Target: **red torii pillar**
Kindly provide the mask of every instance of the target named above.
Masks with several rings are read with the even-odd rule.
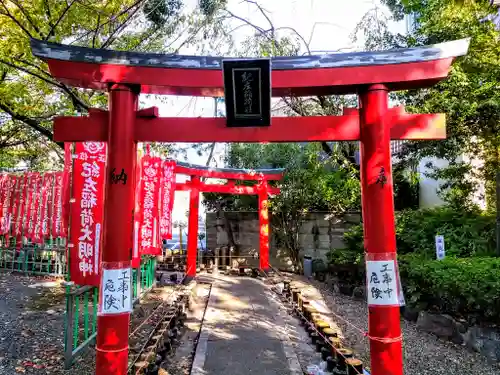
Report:
[[[188,224],[188,239],[187,262],[186,268],[188,277],[192,277],[196,276],[196,268],[198,240],[199,192],[206,192],[228,194],[234,194],[257,195],[259,203],[259,268],[265,272],[270,268],[269,261],[269,230],[268,207],[267,203],[269,194],[279,194],[279,188],[268,187],[268,180],[277,180],[282,178],[283,174],[282,170],[266,170],[266,174],[261,171],[244,172],[234,169],[227,169],[207,168],[200,166],[178,164],[176,167],[176,173],[187,174],[191,176],[190,182],[176,184],[176,190],[181,191],[189,191],[190,197],[190,204]],[[207,184],[200,181],[200,175],[206,177],[230,179],[226,184]],[[247,179],[254,179],[258,178],[258,183],[253,186],[236,186],[233,177],[240,180]]]
[[[390,139],[445,139],[444,114],[407,114],[401,109],[388,107],[388,92],[428,87],[447,77],[454,59],[467,53],[469,40],[464,39],[431,46],[398,50],[316,56],[277,57],[272,59],[272,95],[276,97],[345,94],[358,93],[360,100],[360,113],[350,111],[341,116],[292,117],[288,118],[273,117],[269,127],[227,128],[225,118],[159,118],[156,109],[135,111],[138,91],[145,93],[203,96],[224,96],[222,58],[208,57],[153,55],[131,52],[105,51],[32,40],[33,54],[46,60],[53,77],[68,85],[110,91],[110,112],[91,110],[88,117],[58,117],[54,123],[54,140],[64,142],[93,141],[108,142],[109,157],[104,229],[103,268],[111,267],[111,262],[128,267],[132,246],[134,158],[135,142],[274,142],[361,141],[362,193],[365,239],[369,313],[369,337],[372,375],[401,375],[403,371],[398,300],[394,298],[396,261],[390,151]],[[126,375],[129,312],[114,317],[98,316],[96,375]],[[126,174],[131,181],[123,186],[113,186],[113,172]],[[376,284],[383,273],[388,284],[384,296]]]
[[[200,181],[200,176],[191,176],[191,188],[189,194],[189,208],[188,231],[187,256],[186,273],[188,277],[192,277],[196,276],[197,266],[198,232],[199,215]]]
[[[264,271],[268,271],[270,267],[269,260],[269,223],[268,200],[269,194],[267,181],[260,181],[259,184],[258,194],[259,220],[259,243],[260,251],[259,264],[259,268]]]

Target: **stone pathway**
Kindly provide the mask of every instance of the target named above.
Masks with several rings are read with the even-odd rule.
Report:
[[[192,375],[239,375],[248,374],[271,375],[303,375],[298,360],[286,331],[286,324],[276,302],[269,295],[270,291],[261,280],[244,277],[231,277],[218,275],[212,277],[212,290],[193,364]]]

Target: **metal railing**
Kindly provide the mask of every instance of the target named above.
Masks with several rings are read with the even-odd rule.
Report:
[[[29,244],[19,249],[12,247],[0,247],[0,270],[36,275],[64,276],[67,272],[66,249],[61,246],[48,244],[43,246]]]
[[[69,369],[77,357],[82,354],[85,349],[95,341],[97,334],[97,318],[99,294],[99,288],[90,286],[74,287],[73,290],[69,284],[66,287],[66,299],[65,336],[65,369]],[[143,260],[140,269],[133,269],[132,276],[132,290],[134,307],[141,297],[152,289],[155,283],[156,259],[149,257]]]

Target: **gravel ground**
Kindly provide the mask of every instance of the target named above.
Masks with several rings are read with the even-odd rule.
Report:
[[[60,285],[60,280],[38,277],[34,277],[0,272],[0,375],[30,374],[35,375],[94,375],[95,353],[92,345],[77,359],[70,370],[63,370],[65,297],[64,290]],[[162,288],[157,288],[141,301],[141,305],[134,310],[131,321],[131,330],[138,326],[163,299],[169,296],[172,287],[166,286]]]
[[[192,292],[191,302],[187,314],[187,319],[181,332],[181,336],[175,341],[173,349],[169,354],[167,358],[160,366],[169,375],[189,375],[191,371],[194,356],[204,314],[208,302],[211,286],[209,283],[198,283]]]
[[[64,310],[64,290],[60,288],[58,280],[41,277],[31,277],[5,273],[0,273],[0,375],[12,375],[17,373],[38,374],[52,374],[54,369],[58,367],[62,360],[63,350]]]
[[[403,335],[403,344],[405,375],[459,375],[500,374],[500,364],[488,364],[485,358],[476,353],[470,352],[464,347],[440,339],[433,335],[418,330],[415,323],[402,319],[401,323]],[[367,331],[368,327],[367,321],[368,315],[366,302],[354,299],[338,293],[326,287],[326,285],[315,281],[306,282],[302,277],[300,281],[308,283],[320,292],[328,307],[333,313],[345,318],[355,326]],[[338,325],[342,328],[346,342],[367,365],[369,362],[369,347],[368,340],[348,324],[337,318]]]

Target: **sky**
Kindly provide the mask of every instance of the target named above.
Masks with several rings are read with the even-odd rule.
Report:
[[[357,24],[365,14],[376,6],[380,6],[379,1],[359,0],[261,0],[257,2],[267,11],[266,13],[276,29],[283,28],[281,32],[292,33],[290,26],[307,41],[312,54],[326,53],[345,52],[362,49],[363,40],[359,40],[355,45],[352,41],[351,35]],[[151,97],[146,104],[159,106],[160,116],[185,117],[192,117],[196,116],[211,117],[214,113],[214,100],[210,98],[176,97],[172,96],[163,101]],[[269,29],[269,23],[256,6],[249,1],[229,0],[229,10],[234,14],[249,21],[254,24],[265,29]],[[174,220],[187,220],[186,213],[189,207],[187,192],[176,192],[173,216]],[[232,34],[237,46],[247,37],[255,34],[255,29],[249,26],[239,28]],[[198,156],[195,151],[190,151],[187,159],[190,163],[206,165],[207,155]],[[401,23],[389,25],[392,30],[399,32],[405,32],[405,23]],[[196,50],[192,48],[184,48],[178,53],[183,54],[196,54]],[[189,0],[184,2],[194,7],[199,0]],[[245,24],[235,18],[234,27]],[[205,216],[203,205],[200,205],[200,215]],[[219,158],[223,147],[219,147]]]

